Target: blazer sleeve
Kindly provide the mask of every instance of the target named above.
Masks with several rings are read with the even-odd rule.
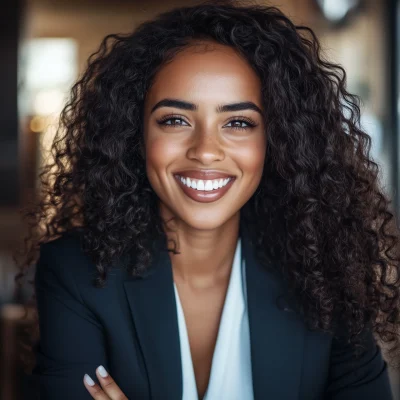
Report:
[[[323,399],[336,400],[353,400],[370,399],[393,400],[393,397],[389,379],[387,363],[382,357],[381,349],[377,343],[369,326],[362,332],[363,346],[363,352],[356,359],[353,353],[354,347],[347,340],[347,336],[344,329],[339,330],[332,340],[331,357],[328,383],[326,389],[326,395]]]
[[[106,346],[102,326],[90,310],[83,302],[71,271],[71,262],[76,261],[69,257],[65,257],[66,249],[61,250],[50,242],[41,246],[39,259],[37,263],[34,282],[35,286],[40,334],[40,340],[35,352],[36,362],[32,375],[38,386],[41,400],[88,400],[93,399],[82,382],[86,372],[98,383],[95,370],[101,363],[107,369]]]

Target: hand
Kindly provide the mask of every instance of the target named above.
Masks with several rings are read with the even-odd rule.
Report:
[[[128,400],[128,399],[103,367],[99,366],[96,370],[96,375],[101,385],[101,387],[92,380],[89,375],[85,374],[83,381],[85,386],[93,398],[97,400]]]

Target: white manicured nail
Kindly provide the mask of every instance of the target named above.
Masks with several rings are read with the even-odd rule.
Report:
[[[95,383],[88,374],[85,374],[84,377],[85,382],[89,385],[92,386],[96,385],[95,384]]]
[[[98,373],[99,371],[100,376],[104,378],[108,376],[108,374],[104,367],[101,364],[98,368]]]

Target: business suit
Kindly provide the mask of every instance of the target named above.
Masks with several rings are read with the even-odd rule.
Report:
[[[122,261],[109,271],[105,289],[96,289],[90,283],[95,274],[95,266],[81,250],[78,232],[72,232],[42,246],[35,279],[40,323],[41,339],[33,374],[40,381],[41,399],[92,399],[82,381],[85,372],[95,379],[95,369],[102,363],[129,399],[182,399],[182,378],[178,324],[171,265],[168,253],[162,250],[162,242],[154,242],[155,258],[148,274],[143,278],[133,278],[124,270]],[[357,362],[355,370],[351,371],[349,345],[327,333],[307,331],[299,315],[289,303],[281,310],[275,299],[285,292],[285,284],[279,277],[256,262],[248,228],[241,224],[242,250],[246,263],[247,298],[250,332],[254,400],[332,399],[337,400],[369,399],[392,400],[387,365],[371,333],[366,331],[368,339],[367,351]]]

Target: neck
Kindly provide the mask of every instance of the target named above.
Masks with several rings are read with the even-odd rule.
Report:
[[[174,226],[166,229],[169,248],[174,248],[176,243],[176,254],[169,252],[175,282],[183,282],[196,289],[208,288],[224,282],[229,278],[239,235],[240,211],[217,229],[207,230],[201,230],[195,229],[185,224],[181,221],[174,221]]]

